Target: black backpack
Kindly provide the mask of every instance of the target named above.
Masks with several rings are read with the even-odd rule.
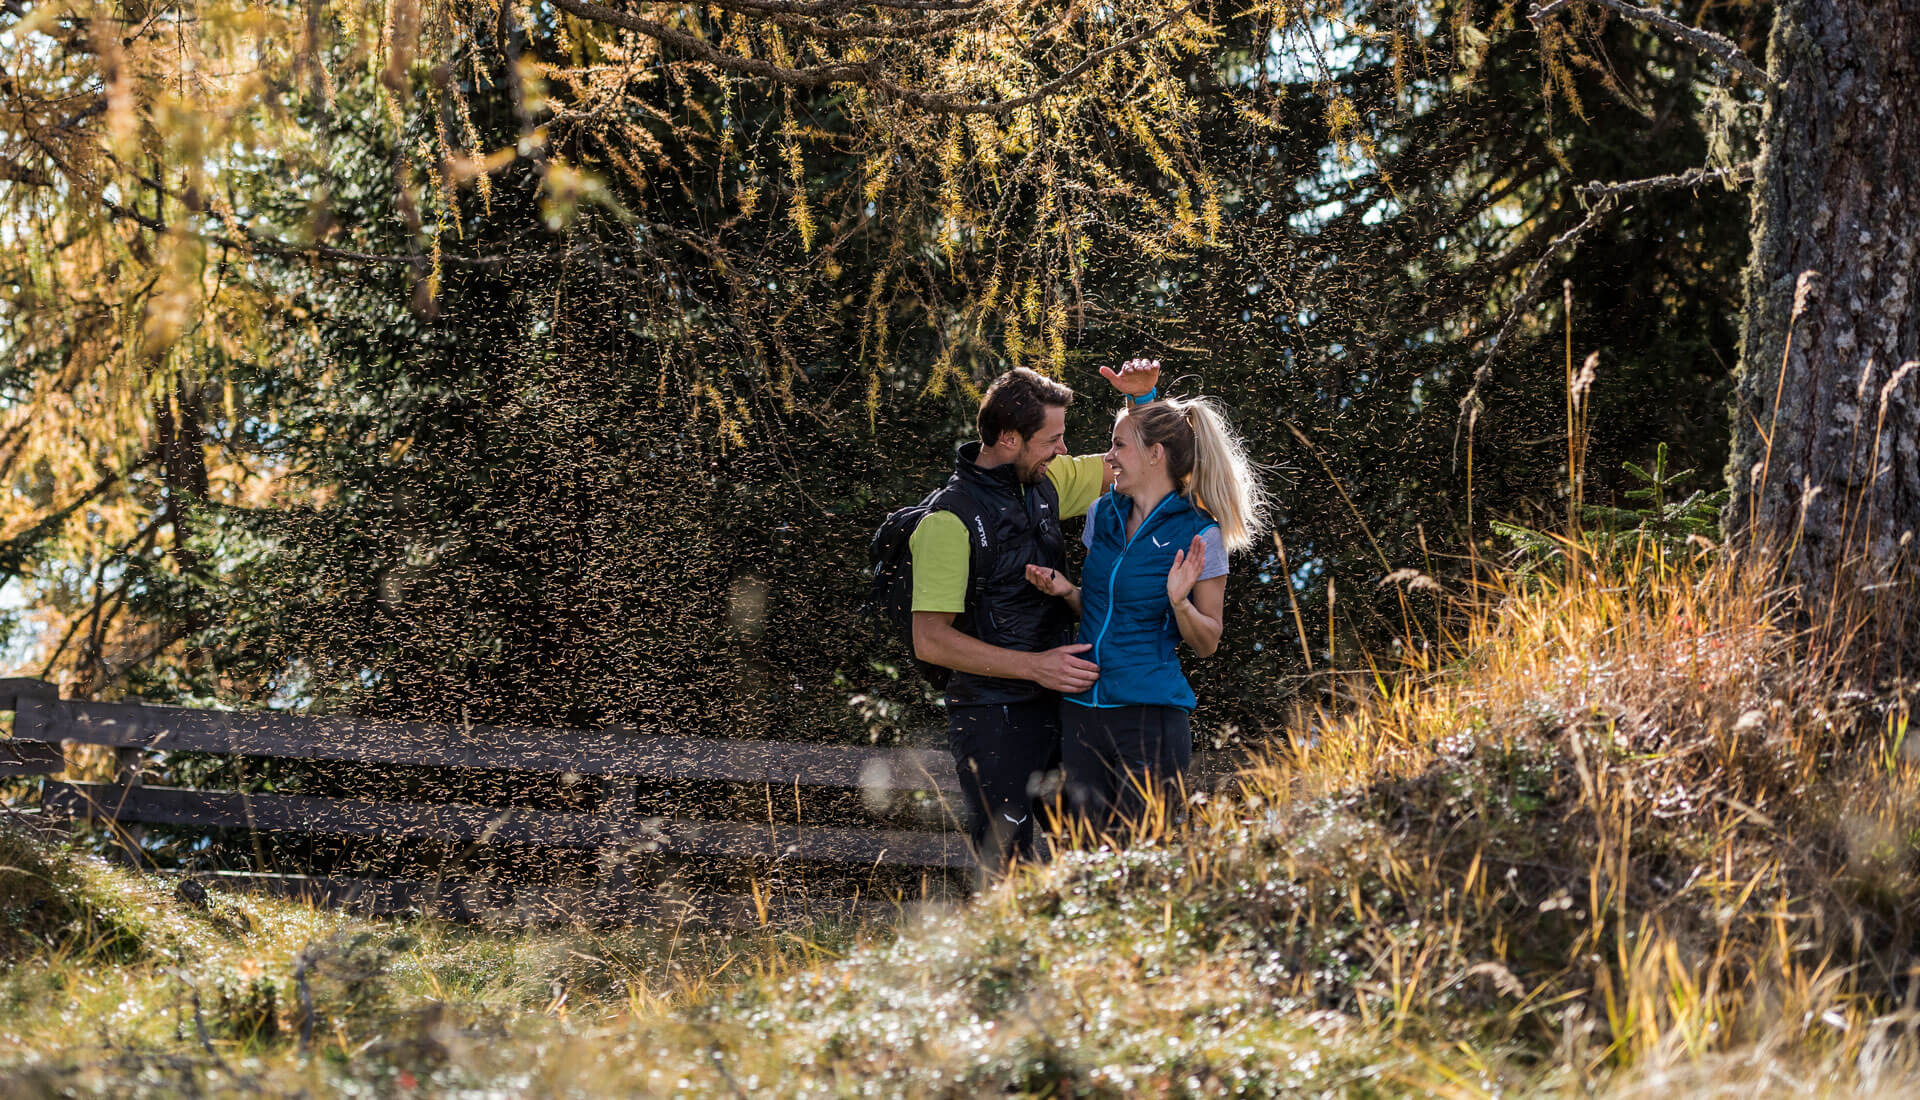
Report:
[[[970,495],[951,483],[934,491],[917,503],[893,511],[884,520],[870,542],[871,586],[864,612],[885,619],[912,655],[913,651],[912,562],[910,539],[920,522],[933,512],[946,510],[957,515],[969,532],[969,578],[965,605],[969,613],[976,607],[986,564],[990,561],[986,517]],[[953,670],[917,659],[913,660],[923,676],[937,690],[945,690]]]

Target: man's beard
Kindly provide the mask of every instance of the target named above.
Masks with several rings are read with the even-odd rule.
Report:
[[[1024,485],[1035,485],[1044,478],[1046,466],[1052,459],[1047,459],[1035,463],[1030,466],[1023,467],[1016,463],[1016,471],[1020,482]]]

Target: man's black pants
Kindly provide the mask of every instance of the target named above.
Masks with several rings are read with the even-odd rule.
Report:
[[[1011,858],[1031,858],[1034,848],[1035,818],[1047,798],[1050,776],[1060,764],[1060,704],[1056,696],[1050,695],[1023,703],[948,706],[949,746],[955,762],[966,807],[970,842],[983,871],[998,873]]]

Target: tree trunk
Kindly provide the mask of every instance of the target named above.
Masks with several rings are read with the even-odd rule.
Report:
[[[1888,580],[1910,583],[1920,544],[1920,332],[1920,0],[1781,0],[1771,38],[1769,64],[1777,86],[1768,110],[1753,213],[1741,365],[1737,391],[1727,527],[1745,544],[1781,554],[1790,579],[1801,587],[1803,607],[1817,623],[1853,591],[1889,592]]]
[[[191,544],[190,509],[205,501],[210,489],[198,392],[190,389],[183,378],[176,378],[172,401],[163,398],[155,404],[155,428],[161,460],[165,493],[163,517],[172,534],[170,553],[178,570],[185,598],[181,608],[181,628],[189,638],[205,628],[208,617],[198,601],[200,557]]]

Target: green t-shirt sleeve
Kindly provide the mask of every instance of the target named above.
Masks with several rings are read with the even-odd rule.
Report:
[[[913,570],[912,611],[964,613],[969,576],[970,546],[967,531],[959,517],[949,511],[934,511],[924,517],[911,535],[909,544]]]
[[[1060,518],[1064,520],[1081,516],[1108,486],[1103,455],[1094,454],[1053,459],[1047,466],[1047,475],[1053,482],[1059,498]]]

